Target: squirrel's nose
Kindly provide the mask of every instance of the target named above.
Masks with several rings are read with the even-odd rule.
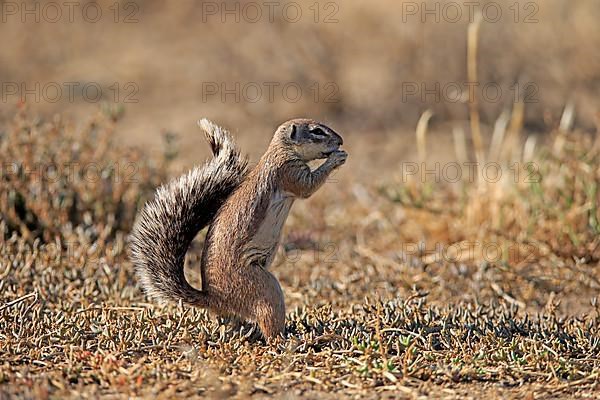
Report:
[[[334,137],[337,144],[339,146],[343,145],[343,138],[339,135],[336,133],[334,133]]]

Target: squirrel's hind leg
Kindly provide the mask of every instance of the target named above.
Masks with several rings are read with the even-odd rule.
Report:
[[[251,277],[253,289],[255,289],[256,296],[251,306],[252,318],[258,325],[265,338],[269,339],[273,339],[285,332],[285,303],[283,293],[279,283],[275,277],[268,271],[259,267],[251,267],[255,269]]]

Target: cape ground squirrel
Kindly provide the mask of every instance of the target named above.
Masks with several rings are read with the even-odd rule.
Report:
[[[286,122],[277,129],[267,150],[254,169],[248,172],[247,159],[243,159],[227,131],[204,119],[198,122],[211,146],[214,157],[203,166],[196,167],[184,175],[159,188],[153,200],[146,204],[136,220],[131,237],[131,257],[142,285],[149,295],[161,299],[179,301],[208,309],[221,315],[234,315],[257,323],[264,336],[272,339],[285,330],[285,310],[284,297],[278,281],[268,270],[278,247],[283,226],[295,198],[307,198],[323,185],[330,173],[346,161],[347,153],[338,149],[343,143],[342,138],[329,127],[310,119],[297,119]],[[210,223],[206,237],[201,262],[202,290],[194,289],[184,277],[184,257],[191,242],[199,231]],[[307,161],[326,159],[322,165],[312,172]]]

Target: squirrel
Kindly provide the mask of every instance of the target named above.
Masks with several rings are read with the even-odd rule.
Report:
[[[283,293],[277,278],[268,271],[280,242],[282,228],[294,201],[299,198],[307,198],[322,186],[331,172],[345,163],[348,154],[340,148],[344,141],[335,131],[323,124],[310,119],[293,119],[282,124],[276,131],[268,148],[255,167],[249,170],[247,158],[240,156],[240,152],[229,133],[206,119],[198,121],[211,147],[214,158],[157,189],[154,199],[147,203],[136,218],[130,238],[130,256],[142,287],[149,296],[163,300],[177,301],[207,309],[219,315],[234,315],[242,319],[256,323],[265,338],[274,339],[285,332],[285,306]],[[201,259],[201,290],[191,287],[184,275],[184,258],[190,244],[199,231],[209,224]],[[326,159],[317,169],[311,170],[307,163],[319,159]]]

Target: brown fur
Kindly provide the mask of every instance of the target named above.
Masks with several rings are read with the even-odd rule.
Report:
[[[274,338],[285,330],[285,310],[284,297],[278,281],[268,270],[278,247],[284,222],[295,198],[308,198],[323,184],[331,172],[345,162],[347,154],[337,148],[343,143],[342,138],[325,125],[309,119],[297,119],[286,122],[278,128],[267,150],[254,169],[240,179],[240,183],[220,206],[210,224],[203,251],[201,266],[202,290],[192,295],[181,296],[176,294],[184,291],[163,289],[166,284],[161,287],[164,296],[173,299],[180,298],[189,303],[205,307],[219,314],[226,315],[234,314],[244,319],[257,322],[263,334],[268,338]],[[143,277],[150,276],[144,280],[150,288],[165,283],[165,273],[155,279],[152,264],[148,267],[137,263]],[[314,171],[310,170],[307,161],[326,158],[324,163]],[[178,280],[170,280],[173,285],[186,285]]]

